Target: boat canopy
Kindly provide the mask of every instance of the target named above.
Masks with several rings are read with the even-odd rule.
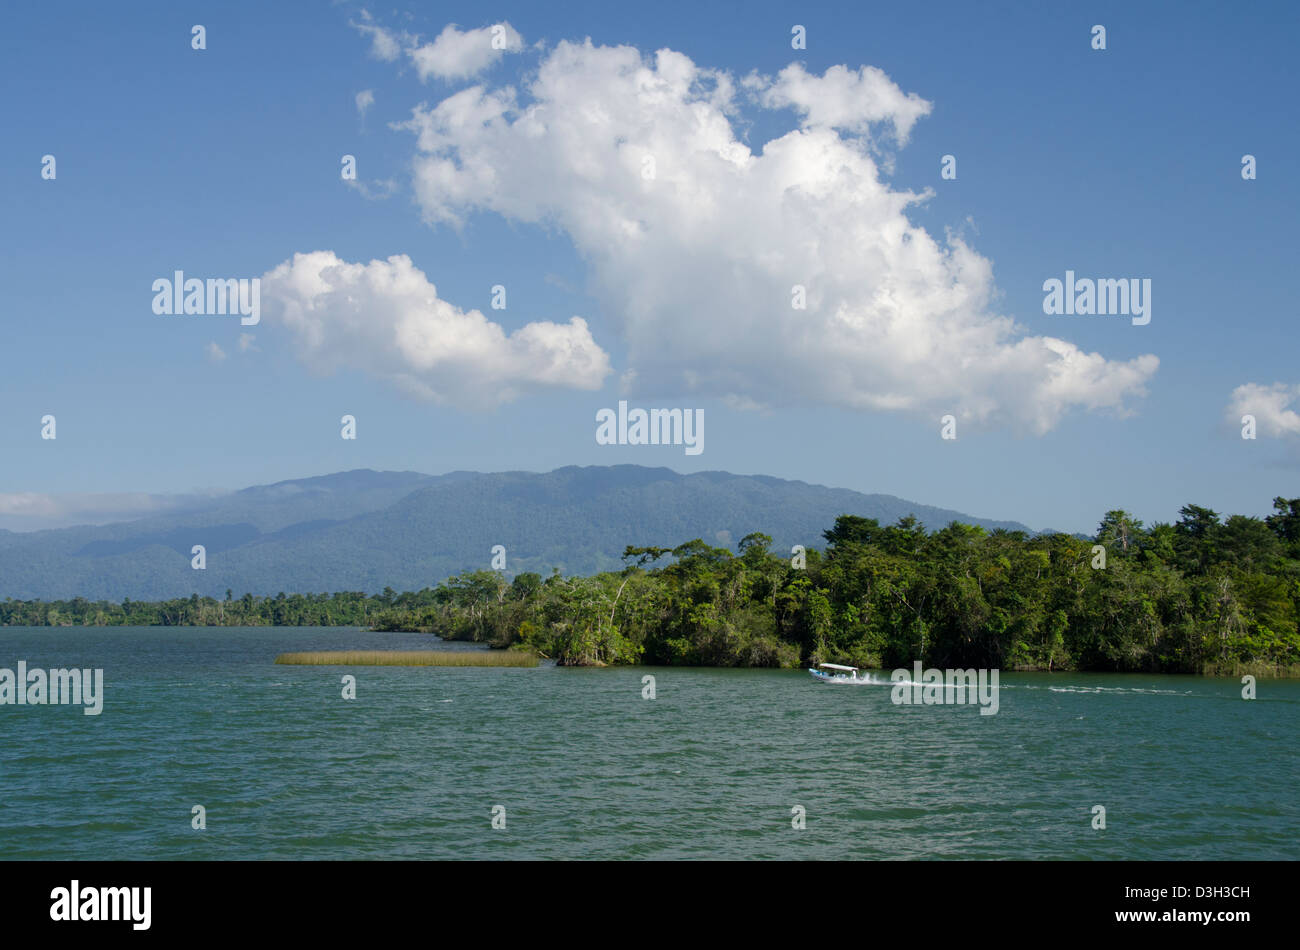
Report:
[[[818,666],[822,668],[851,672],[856,672],[859,668],[831,663],[819,663]]]

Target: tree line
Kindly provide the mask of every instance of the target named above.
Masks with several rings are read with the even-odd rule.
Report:
[[[696,539],[674,547],[626,547],[623,569],[582,577],[474,570],[418,592],[307,594],[181,599],[163,602],[3,601],[0,625],[355,625],[530,649],[566,665],[628,664],[790,667],[824,661],[876,668],[909,666],[915,659],[936,667],[1300,675],[1300,499],[1277,498],[1267,518],[1228,516],[1194,505],[1184,506],[1176,523],[1147,526],[1123,510],[1107,511],[1092,539],[1062,534],[1039,535],[953,523],[930,533],[912,516],[885,527],[873,519],[843,514],[823,534],[826,549],[775,553],[769,535],[749,533],[733,551]]]

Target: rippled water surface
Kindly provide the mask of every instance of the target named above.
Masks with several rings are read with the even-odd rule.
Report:
[[[0,858],[868,858],[1236,859],[1296,857],[1300,824],[1300,682],[1262,681],[1255,701],[1243,701],[1237,680],[1145,675],[1003,675],[997,715],[981,716],[976,706],[899,706],[890,702],[890,687],[820,685],[802,671],[670,669],[289,667],[272,663],[279,652],[316,649],[416,649],[440,646],[430,637],[335,628],[0,628],[0,668],[102,667],[106,677],[104,713],[86,717],[78,707],[0,705]],[[357,676],[357,700],[341,699],[343,674]],[[207,830],[191,829],[192,806],[206,808]],[[1094,805],[1106,807],[1106,830],[1092,829]],[[644,675],[656,676],[656,699],[642,699]],[[792,807],[806,809],[806,829],[792,829]],[[506,828],[492,829],[495,805],[505,806]]]

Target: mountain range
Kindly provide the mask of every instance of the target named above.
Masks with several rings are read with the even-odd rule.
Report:
[[[506,547],[506,574],[528,571],[582,574],[622,567],[620,557],[626,545],[671,547],[695,538],[730,549],[746,534],[758,530],[774,537],[774,550],[824,546],[822,534],[840,514],[860,515],[887,525],[910,513],[932,530],[953,521],[1030,532],[1022,523],[983,519],[882,494],[868,494],[764,476],[711,472],[680,474],[666,468],[620,465],[561,468],[551,472],[453,473],[442,475],[361,470],[280,482],[198,500],[178,511],[120,523],[22,532],[0,530],[0,597],[27,599],[156,600],[197,594],[218,597],[251,593],[411,590],[434,585],[455,573],[490,567],[494,545]],[[206,568],[191,568],[191,549],[204,545]]]

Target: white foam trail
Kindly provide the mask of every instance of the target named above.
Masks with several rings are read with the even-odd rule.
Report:
[[[1108,687],[1084,687],[1066,686],[1054,687],[1048,686],[1047,690],[1055,692],[1072,693],[1134,693],[1168,695],[1191,695],[1192,690],[1182,691],[1142,688]]]
[[[997,689],[1009,689],[1046,690],[1062,693],[1130,693],[1160,695],[1191,695],[1193,690],[1180,691],[1176,690],[1132,687],[1043,686],[1024,684],[998,684]],[[842,680],[836,679],[826,681],[834,684],[897,686],[919,686],[923,688],[941,688],[947,690],[977,690],[977,686],[937,683],[917,682],[909,679],[898,681],[882,678],[872,673],[867,673],[865,678],[856,680],[846,679]]]

